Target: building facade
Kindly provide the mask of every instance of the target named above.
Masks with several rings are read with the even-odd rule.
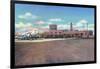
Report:
[[[64,31],[66,32],[59,30],[51,30],[51,31],[43,33],[42,36],[42,37],[47,38],[66,38],[77,37],[84,38],[88,37],[93,36],[93,35],[92,31]]]
[[[49,30],[57,30],[57,25],[56,24],[53,24],[49,25]]]
[[[76,30],[73,30],[73,24],[71,22],[70,26],[70,30],[57,30],[57,25],[52,24],[52,25],[49,26],[50,30],[46,32],[44,32],[41,36],[41,37],[46,38],[69,38],[74,37],[87,38],[91,36],[93,36],[93,32],[88,30],[84,30],[80,31]]]

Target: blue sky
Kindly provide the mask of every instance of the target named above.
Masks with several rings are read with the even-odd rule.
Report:
[[[94,28],[94,8],[88,8],[72,7],[66,7],[54,6],[38,5],[21,4],[16,4],[15,7],[15,29],[16,27],[15,31],[19,32],[23,31],[27,31],[29,29],[35,29],[33,28],[38,29],[38,28],[43,29],[47,29],[49,28],[49,24],[56,24],[58,25],[58,29],[69,29],[70,26],[68,25],[72,22],[74,26],[75,29],[79,29],[79,30],[81,29],[82,30],[86,28],[87,22],[88,24],[88,28],[89,30],[93,30]]]

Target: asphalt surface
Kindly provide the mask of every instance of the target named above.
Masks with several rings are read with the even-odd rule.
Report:
[[[15,65],[28,65],[43,64],[59,63],[77,62],[93,61],[94,59],[94,39],[69,39],[65,40],[62,40],[43,42],[18,42],[15,43]]]

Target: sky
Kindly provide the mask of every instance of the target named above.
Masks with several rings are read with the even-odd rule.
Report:
[[[15,7],[15,32],[24,32],[32,30],[36,30],[36,29],[40,30],[45,31],[49,29],[49,25],[52,24],[57,24],[58,30],[66,29],[70,29],[70,23],[74,24],[73,25],[73,28],[77,30],[83,30],[87,29],[87,23],[88,25],[88,30],[93,30],[94,32],[94,8],[89,8],[73,7],[68,7],[54,6],[40,5],[30,4],[32,5],[28,4],[16,4]]]

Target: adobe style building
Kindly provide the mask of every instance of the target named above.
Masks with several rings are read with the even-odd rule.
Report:
[[[70,30],[57,30],[57,25],[53,24],[48,26],[50,27],[49,28],[50,30],[46,32],[44,32],[41,36],[41,37],[46,38],[70,38],[74,37],[87,38],[93,36],[93,32],[88,30],[84,30],[80,31],[76,30],[73,30],[73,24],[71,22],[70,26]]]

